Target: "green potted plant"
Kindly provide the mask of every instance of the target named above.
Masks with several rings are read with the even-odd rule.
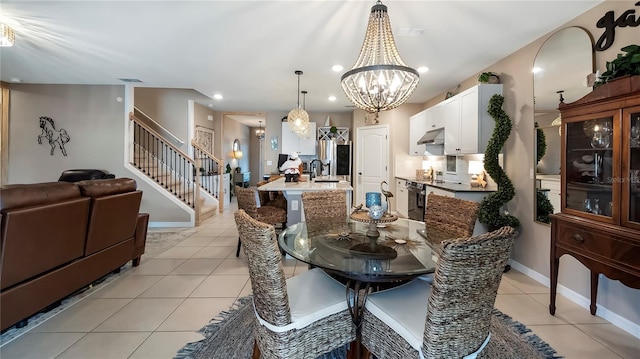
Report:
[[[600,75],[594,85],[596,87],[604,84],[614,79],[626,76],[640,75],[640,45],[636,45],[632,44],[621,48],[621,51],[625,52],[625,54],[619,53],[614,60],[606,62],[606,71]]]
[[[513,198],[515,194],[515,188],[503,169],[500,167],[498,157],[503,146],[510,134],[512,126],[511,120],[502,108],[504,96],[497,94],[491,97],[489,104],[488,113],[495,121],[495,127],[486,149],[484,159],[484,166],[485,170],[497,184],[499,190],[487,196],[481,201],[478,218],[480,223],[486,224],[490,232],[505,226],[518,227],[520,223],[516,217],[503,210],[503,206]]]
[[[479,83],[488,84],[486,83],[492,84],[496,84],[500,83],[500,80],[498,75],[494,72],[482,72],[482,73],[478,75],[478,81]]]
[[[337,136],[338,132],[338,130],[336,126],[331,126],[329,132],[329,137],[331,138],[335,138]]]
[[[541,222],[546,223],[552,223],[549,215],[553,213],[554,209],[549,199],[545,193],[537,189],[536,194],[536,219]],[[534,126],[536,129],[537,146],[536,149],[536,166],[545,154],[547,147],[546,141],[546,137],[543,130],[539,128],[539,124],[535,121]]]

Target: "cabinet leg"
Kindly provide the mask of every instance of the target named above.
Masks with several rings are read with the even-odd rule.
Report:
[[[553,255],[551,256],[550,271],[551,280],[550,287],[550,298],[549,311],[551,315],[555,315],[556,308],[555,304],[556,300],[556,296],[558,276],[559,259]]]
[[[596,313],[597,308],[596,304],[597,300],[597,294],[599,278],[599,273],[592,271],[591,272],[591,298],[590,311],[591,315],[595,315]]]

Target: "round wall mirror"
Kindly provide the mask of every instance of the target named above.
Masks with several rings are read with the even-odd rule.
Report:
[[[535,59],[534,68],[534,113],[537,126],[534,130],[534,166],[535,170],[534,189],[536,201],[534,203],[534,220],[540,223],[550,224],[549,214],[560,212],[560,179],[561,153],[560,116],[558,109],[561,94],[565,103],[574,102],[593,90],[587,83],[587,76],[594,72],[594,63],[593,40],[587,31],[578,27],[569,27],[558,31],[548,38],[541,47]]]

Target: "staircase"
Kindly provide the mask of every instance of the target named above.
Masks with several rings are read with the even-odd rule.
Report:
[[[143,174],[154,181],[160,189],[169,193],[194,211],[195,222],[196,226],[206,219],[222,211],[223,201],[219,200],[219,194],[223,192],[220,177],[216,175],[222,172],[222,161],[208,152],[197,143],[192,140],[193,158],[181,150],[157,130],[151,127],[163,129],[171,136],[175,137],[139,110],[130,114],[131,125],[130,138],[131,150],[129,163]]]

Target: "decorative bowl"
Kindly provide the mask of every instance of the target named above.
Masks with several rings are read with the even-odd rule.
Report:
[[[368,213],[369,217],[376,220],[382,218],[384,211],[383,207],[379,205],[373,205],[369,208],[369,212]]]

